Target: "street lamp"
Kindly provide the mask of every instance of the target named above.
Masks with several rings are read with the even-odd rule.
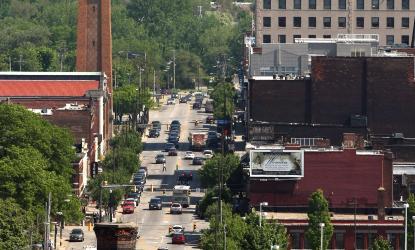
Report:
[[[60,244],[58,245],[62,246],[62,231],[64,226],[63,213],[64,212],[56,212],[56,213],[58,217],[58,223],[60,224],[59,226],[60,234],[59,238],[60,236]],[[55,241],[55,245],[56,247],[56,243]]]
[[[325,224],[323,223],[319,223],[320,229],[320,250],[323,250],[323,231]]]
[[[408,203],[404,203],[403,205],[405,210],[405,235],[404,250],[407,250],[407,212],[409,205]]]
[[[261,202],[260,205],[260,211],[259,222],[259,226],[262,227],[262,206],[268,206],[268,202]]]

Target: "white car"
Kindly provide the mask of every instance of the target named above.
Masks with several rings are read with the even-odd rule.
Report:
[[[180,203],[172,203],[172,204],[170,208],[170,213],[172,214],[176,213],[177,214],[181,214],[182,212],[182,207]]]
[[[168,99],[167,104],[168,105],[174,105],[175,103],[174,99]]]
[[[184,159],[188,159],[193,160],[193,159],[195,156],[193,152],[191,151],[186,151],[185,154]]]
[[[208,159],[213,157],[213,151],[211,150],[204,150],[203,153],[204,157]]]
[[[181,225],[173,225],[172,229],[173,231],[173,233],[179,233],[184,232],[184,227]]]

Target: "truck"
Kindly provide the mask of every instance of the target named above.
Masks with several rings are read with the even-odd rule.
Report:
[[[192,150],[198,151],[196,150],[199,150],[200,151],[205,149],[206,145],[207,137],[207,133],[205,132],[194,132],[189,134],[189,142],[191,146]]]
[[[190,203],[190,186],[186,185],[177,185],[173,187],[172,202],[175,203],[180,203],[184,208],[189,207]]]
[[[205,104],[205,113],[213,113],[213,100],[207,100]]]

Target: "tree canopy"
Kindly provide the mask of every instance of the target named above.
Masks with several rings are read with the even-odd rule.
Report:
[[[201,169],[199,169],[199,173],[200,179],[202,186],[209,188],[217,186],[219,183],[219,176],[222,171],[223,174],[223,183],[225,183],[229,178],[233,171],[235,171],[239,165],[239,157],[235,155],[231,154],[221,155],[223,154],[215,154],[215,156],[205,162]]]

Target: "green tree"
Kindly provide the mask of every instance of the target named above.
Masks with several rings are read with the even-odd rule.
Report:
[[[328,203],[323,194],[323,190],[319,189],[316,192],[312,193],[309,199],[308,216],[309,222],[309,226],[306,232],[306,237],[312,249],[320,249],[321,239],[320,223],[324,223],[323,234],[323,248],[326,250],[331,239],[333,232],[333,227],[331,223],[330,218]]]
[[[371,249],[372,250],[388,250],[392,249],[392,247],[388,241],[381,236],[375,240]]]
[[[214,107],[214,114],[215,118],[220,119],[228,118],[229,119],[231,118],[233,113],[234,113],[234,99],[236,94],[234,88],[231,83],[218,83],[213,90],[210,95],[214,102],[213,101]]]
[[[202,218],[210,219],[210,218],[214,213],[214,211],[207,211],[208,207],[216,202],[217,204],[217,197],[219,197],[219,189],[218,187],[209,188],[202,200],[200,200],[198,207],[199,211],[199,215],[200,214]],[[222,191],[221,198],[222,196],[222,201],[226,203],[231,203],[232,201],[232,196],[231,192],[229,188],[225,186]]]
[[[408,205],[409,203],[408,214],[408,226],[407,224],[408,229],[410,229],[414,228],[414,222],[412,219],[414,215],[415,217],[415,197],[413,193],[410,193],[408,198],[407,201]],[[408,230],[408,249],[414,249],[414,234],[413,230]]]
[[[30,213],[20,207],[19,203],[16,203],[14,199],[8,198],[6,199],[0,199],[0,249],[25,249],[29,244],[31,229],[35,235],[33,228],[33,218]]]
[[[202,186],[209,188],[217,186],[219,183],[219,177],[222,172],[223,175],[223,184],[227,181],[232,173],[236,170],[239,165],[239,157],[235,155],[231,154],[221,155],[223,154],[215,154],[215,156],[207,161],[198,172],[200,177],[200,179]]]
[[[247,215],[245,221],[248,229],[244,238],[243,249],[250,249],[254,250],[269,249],[274,245],[278,245],[282,249],[288,249],[288,235],[286,229],[283,225],[278,223],[276,220],[272,220],[268,221],[264,220],[262,222],[262,227],[259,226],[259,215],[253,212]]]

